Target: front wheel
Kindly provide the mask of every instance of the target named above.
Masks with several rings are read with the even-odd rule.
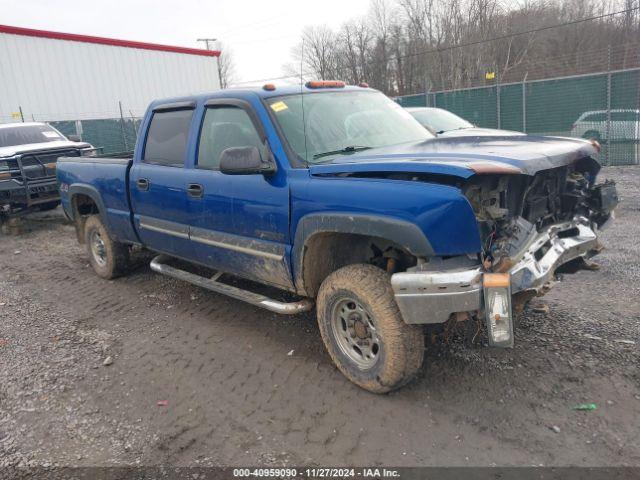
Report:
[[[87,218],[84,228],[85,242],[90,262],[96,274],[102,278],[111,279],[118,277],[124,273],[129,263],[129,251],[128,246],[113,240],[109,236],[107,230],[98,215],[92,215]]]
[[[400,387],[412,379],[421,367],[424,355],[424,335],[421,327],[404,323],[394,298],[388,274],[373,265],[357,264],[341,268],[327,277],[322,284],[317,299],[317,312],[319,328],[326,348],[339,370],[352,382],[365,389],[375,393],[385,393]]]

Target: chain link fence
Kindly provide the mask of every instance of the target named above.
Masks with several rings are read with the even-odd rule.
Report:
[[[99,153],[107,155],[124,153],[133,151],[141,121],[141,118],[114,118],[110,119],[89,119],[70,121],[49,121],[48,123],[65,135],[78,135],[82,140],[91,144],[98,149]]]
[[[19,106],[11,117],[0,117],[0,123],[23,122],[41,122],[48,123],[66,136],[72,135],[80,137],[82,141],[88,142],[98,149],[98,153],[106,155],[121,154],[134,151],[134,149],[139,129],[142,121],[142,117],[131,112],[126,116],[117,112],[87,112],[80,114],[62,113],[55,115],[25,111]]]
[[[535,135],[553,135],[596,139],[602,144],[601,163],[608,165],[640,164],[640,66],[635,59],[618,59],[610,47],[604,52],[596,52],[586,61],[582,59],[580,70],[596,69],[599,65],[601,71],[594,73],[583,73],[545,78],[534,78],[527,72],[519,72],[523,80],[513,81],[515,73],[510,71],[507,82],[498,78],[491,84],[454,89],[430,89],[420,94],[400,96],[395,99],[403,106],[424,106],[446,109],[481,127],[513,130]],[[632,68],[612,69],[611,65],[632,64]],[[552,70],[547,64],[542,71],[549,74]],[[535,77],[541,77],[541,72],[537,71]],[[567,69],[557,68],[561,73]]]

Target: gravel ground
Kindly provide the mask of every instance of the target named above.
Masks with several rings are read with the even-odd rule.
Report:
[[[465,347],[461,342],[429,347],[423,371],[417,381],[400,391],[382,397],[370,394],[345,381],[324,351],[313,315],[282,317],[153,273],[143,264],[122,280],[104,281],[94,275],[71,227],[59,211],[32,216],[22,237],[0,237],[0,465],[104,466],[109,465],[443,465],[545,465],[640,466],[640,384],[638,348],[640,337],[640,167],[618,167],[605,169],[602,176],[616,179],[623,200],[616,222],[602,235],[606,250],[596,259],[602,269],[569,275],[545,297],[549,312],[527,309],[517,330],[517,345],[512,351]],[[573,411],[571,406],[585,402],[598,404],[595,411]]]

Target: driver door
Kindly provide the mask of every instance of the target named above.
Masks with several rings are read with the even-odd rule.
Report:
[[[260,174],[228,175],[222,173],[219,168],[221,154],[225,149],[233,147],[257,147],[266,155],[270,155],[269,148],[262,126],[249,103],[237,100],[214,100],[207,102],[200,131],[198,146],[192,168],[188,170],[187,198],[191,240],[194,253],[200,263],[215,269],[289,289],[293,285],[289,262],[289,192],[285,172],[281,169],[274,174],[267,176]]]

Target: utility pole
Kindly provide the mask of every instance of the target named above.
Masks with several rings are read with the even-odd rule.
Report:
[[[217,38],[200,38],[196,40],[199,42],[204,42],[206,50],[213,50],[215,45]],[[220,57],[218,57],[216,61],[217,62],[217,66],[219,81],[220,88],[223,88],[222,81],[222,71],[220,61]]]

